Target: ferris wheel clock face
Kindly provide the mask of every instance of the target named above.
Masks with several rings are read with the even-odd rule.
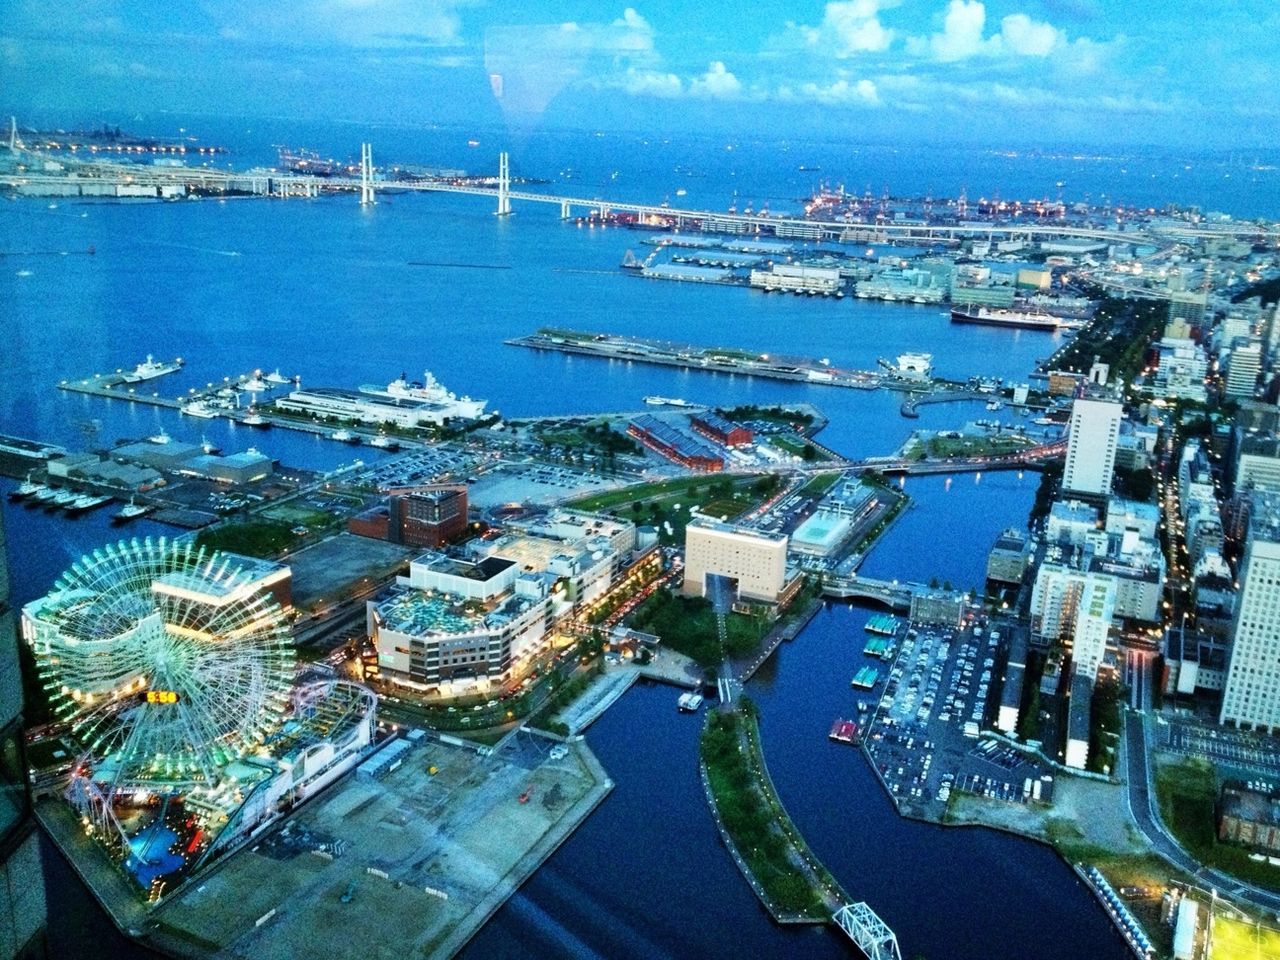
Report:
[[[102,773],[120,787],[214,781],[227,764],[259,750],[281,722],[294,675],[288,626],[270,594],[259,586],[250,560],[197,549],[193,543],[146,539],[119,543],[94,552],[67,569],[48,596],[29,607],[30,639],[41,674],[58,702],[59,714],[69,721]]]

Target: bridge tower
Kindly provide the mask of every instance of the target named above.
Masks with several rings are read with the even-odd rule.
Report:
[[[367,206],[375,204],[372,153],[371,143],[362,143],[361,148],[360,177],[360,206]]]
[[[857,945],[870,960],[902,960],[900,950],[894,933],[865,902],[846,905],[833,915],[833,920]]]
[[[500,216],[507,216],[511,214],[510,189],[509,155],[505,150],[499,153],[498,196],[498,204],[496,214]]]
[[[569,220],[571,216],[570,205],[569,200],[563,200],[560,205],[560,220]]]

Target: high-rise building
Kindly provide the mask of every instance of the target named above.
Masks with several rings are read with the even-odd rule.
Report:
[[[1115,462],[1117,444],[1123,407],[1118,403],[1098,400],[1076,399],[1073,404],[1069,428],[1069,441],[1063,480],[1063,490],[1067,492],[1101,495],[1109,494]]]
[[[1232,348],[1228,362],[1224,391],[1227,396],[1239,398],[1253,398],[1262,366],[1262,357],[1261,344],[1255,340],[1250,342],[1239,342]]]
[[[773,602],[778,600],[786,584],[786,560],[788,537],[751,531],[716,522],[700,520],[686,526],[685,571],[683,593],[705,597],[708,577],[718,575],[735,581],[737,594],[745,598]]]
[[[26,778],[23,733],[21,676],[19,667],[15,614],[10,605],[10,583],[7,565],[3,518],[0,514],[0,956],[35,959],[47,956],[45,931],[46,905],[39,846]]]
[[[1232,643],[1220,714],[1220,723],[1270,732],[1280,731],[1280,496],[1259,494],[1255,497],[1251,512],[1249,534],[1240,570],[1240,584],[1232,630]]]
[[[1207,306],[1207,297],[1205,293],[1189,292],[1174,292],[1170,297],[1168,318],[1170,322],[1183,320],[1192,326],[1200,326],[1203,322]]]

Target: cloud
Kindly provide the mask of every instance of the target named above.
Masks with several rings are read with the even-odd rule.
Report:
[[[679,98],[685,91],[684,84],[678,76],[673,73],[648,70],[641,70],[631,67],[610,85],[619,87],[629,93],[638,96],[650,96],[662,98]]]
[[[896,0],[838,0],[826,4],[822,22],[816,27],[789,25],[789,29],[798,31],[806,46],[827,51],[839,58],[846,58],[862,52],[880,52],[888,49],[894,38],[894,31],[885,27],[880,21],[878,15],[881,10],[896,5]]]
[[[945,61],[961,60],[982,53],[990,48],[989,42],[983,39],[986,14],[984,4],[978,0],[950,0],[943,22],[943,32],[933,34],[928,41],[929,48],[938,59]]]
[[[807,83],[794,90],[789,87],[780,88],[779,99],[799,99],[811,101],[830,106],[854,105],[859,106],[877,106],[881,104],[877,87],[872,80],[864,78],[851,83],[846,79],[841,79],[826,85]]]
[[[736,76],[728,70],[723,61],[712,61],[704,74],[691,80],[689,86],[689,92],[691,96],[708,99],[735,99],[742,94],[742,84]]]
[[[1010,14],[1000,21],[1000,31],[986,37],[986,9],[982,0],[950,0],[943,18],[942,30],[926,37],[911,37],[907,43],[908,52],[918,56],[931,56],[939,62],[953,62],[978,57],[1031,57],[1044,58],[1072,45],[1063,31],[1046,22],[1035,20],[1025,13]]]
[[[1006,49],[1017,55],[1044,57],[1053,51],[1055,47],[1066,42],[1064,33],[1049,24],[1035,21],[1025,14],[1019,13],[1004,17],[1000,35]]]

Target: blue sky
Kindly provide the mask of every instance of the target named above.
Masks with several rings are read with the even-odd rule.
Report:
[[[829,3],[770,0],[640,0],[632,6],[576,0],[487,3],[480,0],[131,0],[9,0],[0,23],[0,109],[85,121],[89,114],[156,111],[453,124],[531,129],[563,127],[826,136],[912,142],[1162,144],[1181,149],[1280,146],[1280,0],[1131,0],[841,0]]]

